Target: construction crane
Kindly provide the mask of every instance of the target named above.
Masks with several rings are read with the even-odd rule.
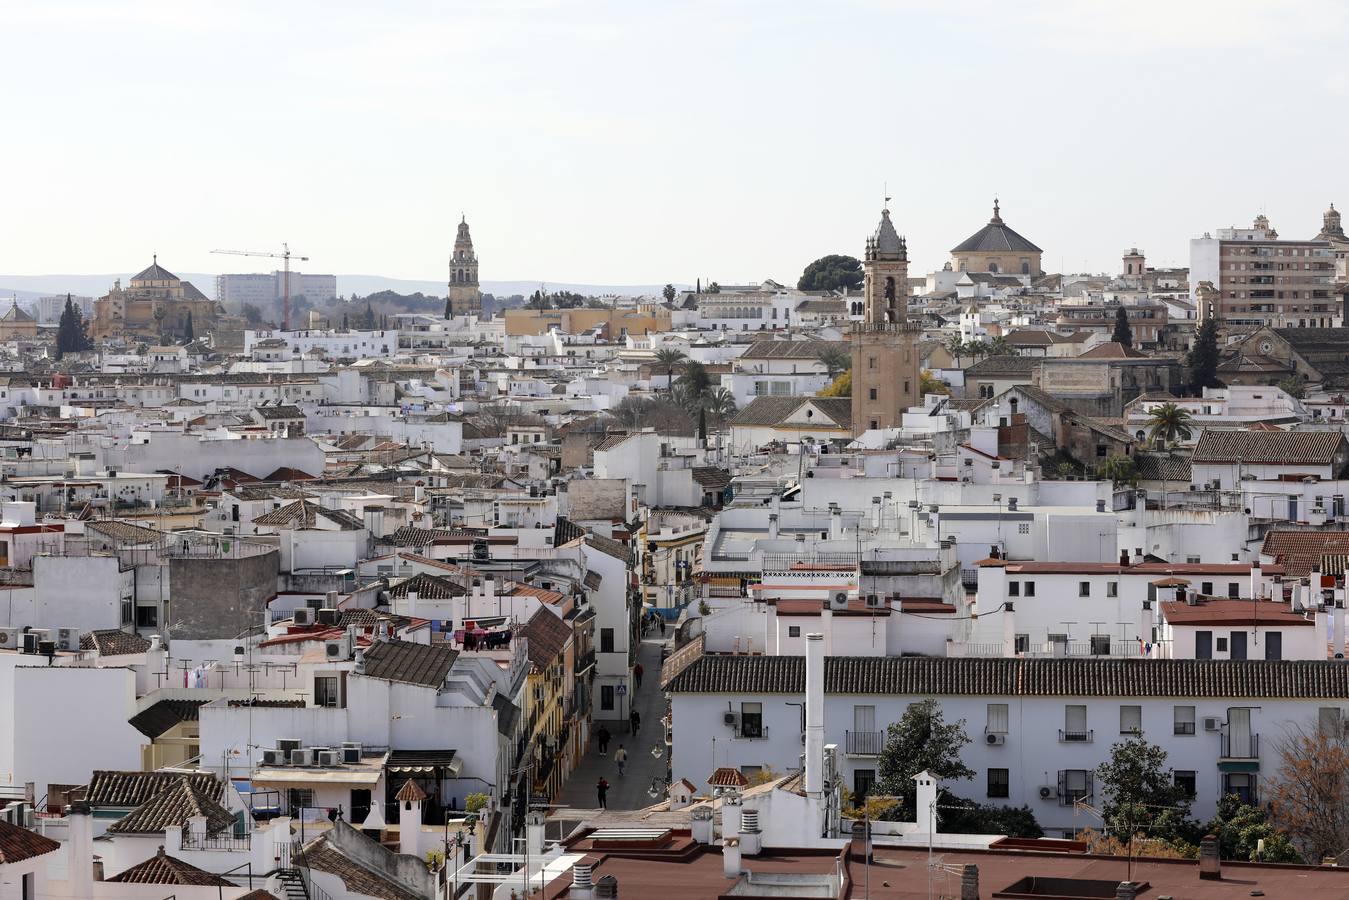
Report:
[[[284,260],[283,275],[283,304],[282,331],[290,331],[290,262],[292,258],[302,261],[308,261],[309,257],[291,253],[287,244],[283,242],[283,253],[277,253],[262,251],[248,251],[215,249],[211,253],[256,257],[279,258]]]

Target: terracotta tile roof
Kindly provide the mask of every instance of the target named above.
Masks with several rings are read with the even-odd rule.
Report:
[[[747,778],[738,768],[728,767],[719,767],[708,780],[709,785],[716,787],[746,787],[749,783]]]
[[[1112,341],[1100,344],[1085,352],[1078,355],[1076,359],[1123,359],[1150,358],[1147,354],[1120,343]]]
[[[0,820],[0,865],[15,863],[55,851],[61,847],[61,843],[19,826]]]
[[[1345,436],[1337,431],[1298,432],[1234,430],[1206,428],[1201,434],[1192,456],[1193,463],[1233,463],[1283,465],[1330,465],[1344,448]]]
[[[410,802],[419,802],[424,800],[428,797],[424,790],[420,788],[414,780],[408,779],[396,794],[395,800],[401,803]]]
[[[694,467],[692,471],[694,481],[707,491],[722,491],[731,483],[731,475],[727,470],[716,467]]]
[[[1261,550],[1261,554],[1275,559],[1284,566],[1287,576],[1297,578],[1307,577],[1315,564],[1321,563],[1323,556],[1349,553],[1349,532],[1302,530],[1275,530],[1266,534]]]
[[[195,816],[205,816],[207,833],[212,834],[234,827],[235,817],[214,800],[195,789],[186,776],[181,775],[164,789],[108,828],[109,833],[133,835],[161,834],[170,827],[180,827],[186,825],[188,819]]]
[[[161,847],[156,855],[112,877],[105,879],[109,882],[166,885],[234,887],[231,882],[219,876],[205,871],[182,860],[166,855]]]
[[[527,650],[530,661],[536,670],[543,671],[556,664],[567,643],[572,638],[572,626],[548,608],[540,607],[524,627],[523,632],[528,639]]]
[[[129,723],[147,737],[153,740],[180,723],[188,721],[197,721],[199,717],[199,708],[209,700],[168,699],[160,701],[148,707],[130,718]]]
[[[820,411],[825,417],[840,428],[851,428],[851,398],[801,397],[788,396],[784,397],[761,396],[757,397],[737,413],[729,423],[734,426],[777,426],[794,414],[804,405],[809,404]]]
[[[457,651],[446,646],[420,644],[399,640],[375,641],[366,651],[364,676],[395,682],[438,688],[443,685],[458,655]]]
[[[618,541],[588,532],[585,537],[586,545],[617,559],[630,566],[632,565],[632,556],[627,546]]]
[[[740,355],[739,359],[776,359],[817,360],[823,351],[836,349],[850,354],[851,343],[847,341],[824,341],[810,340],[798,341],[776,340],[760,340],[752,343],[746,351]],[[830,301],[830,309],[821,311],[846,311],[842,304]],[[800,310],[804,303],[796,308]]]
[[[1039,358],[1008,355],[998,355],[985,358],[965,368],[966,375],[976,377],[1030,377],[1041,361]]]
[[[80,637],[80,650],[96,650],[100,656],[132,655],[146,652],[150,646],[150,642],[139,635],[127,633],[117,629],[104,629],[86,633]]]
[[[165,541],[167,537],[165,533],[152,528],[144,527],[116,521],[96,521],[85,524],[86,530],[96,532],[117,543],[131,543],[136,544],[159,543]]]
[[[464,587],[447,578],[427,573],[419,573],[390,586],[388,590],[390,598],[405,598],[412,592],[417,593],[420,599],[440,600],[463,596],[468,593]]]
[[[254,523],[259,525],[297,529],[313,529],[320,518],[338,526],[339,530],[358,530],[364,527],[362,522],[346,510],[330,510],[310,501],[301,499],[285,505],[254,519]]]
[[[1341,698],[1349,696],[1349,667],[1333,661],[1111,660],[1061,659],[874,657],[827,657],[825,661],[825,691],[834,694],[1220,697],[1263,698]],[[697,658],[661,688],[672,693],[803,693],[805,683],[805,658],[800,656],[739,656],[705,655]]]
[[[303,849],[303,863],[312,869],[334,875],[341,880],[349,893],[387,900],[423,900],[421,895],[382,874],[369,869],[353,860],[334,847],[325,836],[313,842]],[[392,853],[372,841],[380,856],[393,857]]]
[[[1288,604],[1276,601],[1255,601],[1238,599],[1208,598],[1191,605],[1183,601],[1166,601],[1160,604],[1164,617],[1174,625],[1233,625],[1297,627],[1311,627],[1315,625],[1314,620],[1294,612]]]
[[[85,797],[87,803],[92,807],[136,808],[162,791],[174,781],[186,778],[197,792],[218,803],[223,793],[223,784],[211,773],[199,773],[187,775],[177,773],[101,770],[97,770],[92,775]]]

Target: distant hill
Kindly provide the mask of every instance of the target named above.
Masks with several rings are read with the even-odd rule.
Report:
[[[65,293],[97,297],[104,295],[119,277],[125,283],[134,273],[106,274],[0,275],[0,299],[15,296],[21,299],[35,299],[41,295]],[[588,295],[614,294],[624,296],[659,295],[664,284],[634,285],[609,285],[566,283],[543,280],[519,280],[515,281],[483,281],[483,292],[505,297],[514,294],[529,295],[542,286],[549,291],[567,291]],[[345,296],[355,294],[363,296],[385,290],[406,294],[420,292],[437,296],[445,296],[446,286],[444,281],[402,279],[376,275],[338,274],[338,294]],[[215,274],[178,272],[179,277],[189,281],[209,297],[215,297]]]

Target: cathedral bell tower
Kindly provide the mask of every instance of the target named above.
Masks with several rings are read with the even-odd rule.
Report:
[[[852,336],[852,428],[855,436],[869,430],[901,427],[904,411],[922,402],[919,391],[920,363],[917,346],[921,331],[918,325],[908,320],[908,264],[906,240],[897,233],[886,207],[875,231],[866,241],[863,263],[864,277],[864,321],[854,325]]]
[[[482,298],[479,283],[479,262],[475,254],[467,220],[461,217],[449,265],[449,276],[448,297],[452,314],[456,316],[465,315],[476,315],[481,312]]]

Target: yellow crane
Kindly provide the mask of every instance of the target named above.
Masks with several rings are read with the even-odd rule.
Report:
[[[302,261],[308,261],[309,257],[291,253],[287,243],[282,243],[283,252],[279,253],[260,251],[251,251],[216,249],[211,253],[256,257],[279,258],[283,260],[283,306],[282,331],[290,331],[290,262],[292,258]]]

